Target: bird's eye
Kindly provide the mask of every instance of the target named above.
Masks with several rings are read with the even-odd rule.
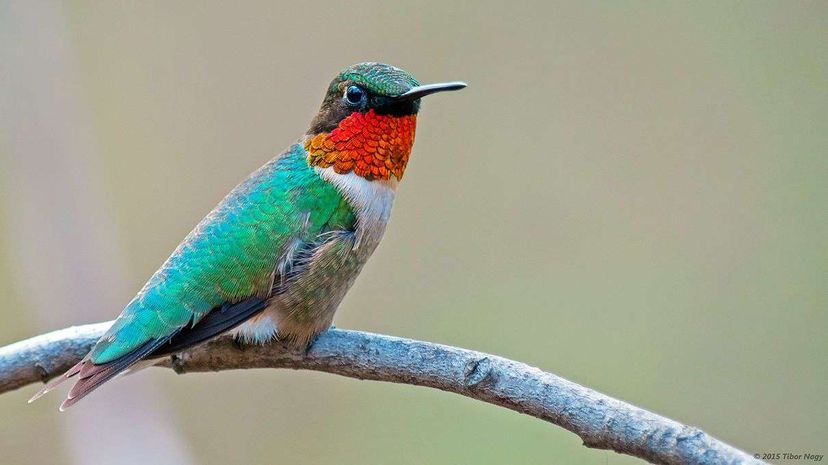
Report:
[[[358,86],[352,85],[346,89],[344,97],[345,100],[349,105],[356,106],[360,104],[365,100],[366,94],[364,90]]]

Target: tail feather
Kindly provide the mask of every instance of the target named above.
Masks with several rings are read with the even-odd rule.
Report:
[[[83,361],[75,365],[63,374],[51,380],[33,396],[27,402],[31,403],[43,396],[76,375],[80,373],[81,368]]]
[[[27,402],[31,403],[65,382],[77,377],[77,380],[70,390],[66,400],[60,405],[60,410],[63,411],[93,391],[102,384],[116,376],[140,360],[151,352],[167,342],[166,340],[151,340],[132,352],[110,362],[102,364],[95,364],[86,358],[75,365],[60,376],[50,381]]]
[[[149,341],[135,350],[113,361],[102,364],[95,364],[88,360],[83,360],[76,366],[78,379],[70,390],[66,399],[59,408],[62,412],[79,401],[104,383],[110,380],[149,354],[160,346],[166,343],[166,339]]]

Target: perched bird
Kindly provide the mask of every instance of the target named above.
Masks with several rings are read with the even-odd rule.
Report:
[[[84,359],[38,392],[32,401],[69,379],[76,380],[60,410],[69,407],[121,372],[145,366],[231,330],[245,342],[264,342],[274,338],[284,339],[299,347],[305,347],[320,333],[330,326],[337,307],[385,233],[399,180],[403,177],[413,144],[421,97],[437,92],[463,89],[467,84],[460,82],[420,85],[412,75],[398,68],[382,63],[360,63],[345,69],[330,83],[320,109],[302,138],[240,183],[193,229],[132,300]]]

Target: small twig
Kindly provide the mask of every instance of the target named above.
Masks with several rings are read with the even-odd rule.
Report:
[[[618,400],[519,362],[492,355],[444,345],[355,331],[332,329],[321,335],[306,354],[293,352],[278,342],[239,349],[232,337],[224,336],[170,358],[160,364],[181,373],[256,368],[283,368],[316,370],[354,378],[426,386],[459,394],[533,416],[560,426],[580,436],[587,447],[612,450],[659,464],[759,464],[764,463],[698,430]],[[106,322],[56,331],[0,348],[0,393],[57,376],[81,359],[112,322]]]

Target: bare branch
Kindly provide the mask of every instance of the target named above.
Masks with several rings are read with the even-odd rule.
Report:
[[[278,342],[241,348],[228,336],[223,336],[193,349],[171,357],[160,364],[181,373],[257,368],[283,368],[316,370],[354,378],[426,386],[455,393],[530,415],[562,427],[580,436],[587,447],[612,450],[659,464],[759,464],[764,463],[712,437],[701,431],[599,393],[528,365],[496,356],[454,347],[356,331],[331,329],[320,336],[306,354],[292,352]],[[56,331],[0,348],[0,393],[57,376],[80,360],[109,326],[111,321]]]

